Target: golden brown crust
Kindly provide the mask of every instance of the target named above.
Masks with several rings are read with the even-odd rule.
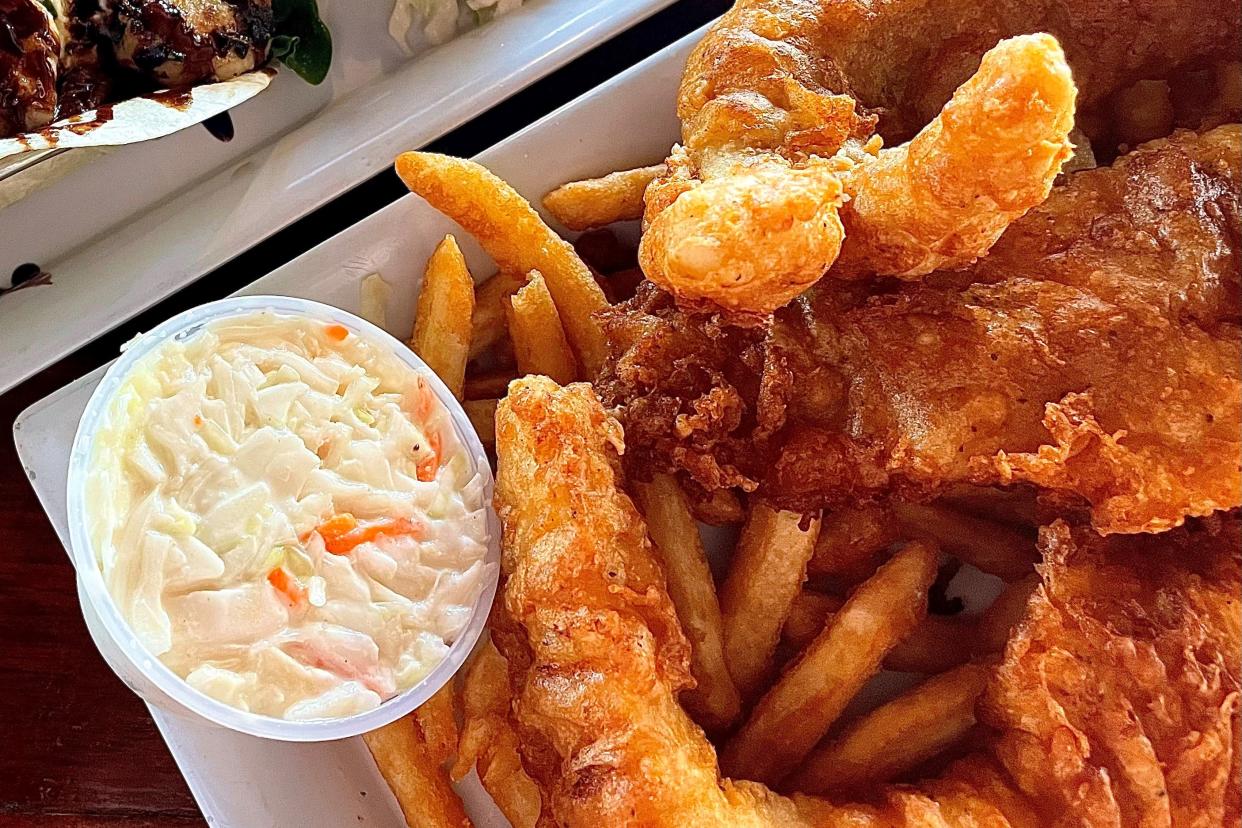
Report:
[[[688,653],[641,520],[617,484],[614,453],[619,435],[587,385],[561,388],[545,378],[518,380],[498,412],[499,507],[505,531],[500,647],[509,660],[525,766],[544,791],[543,823],[567,826],[746,826],[935,828],[1138,824],[1117,819],[1151,803],[1137,794],[1137,782],[1160,773],[1168,799],[1171,826],[1237,824],[1238,790],[1232,753],[1237,725],[1239,622],[1239,526],[1236,514],[1216,522],[1215,535],[1203,526],[1155,537],[1099,539],[1057,524],[1044,533],[1044,582],[988,691],[986,718],[996,730],[979,751],[918,787],[887,786],[867,804],[840,804],[805,796],[782,797],[755,783],[721,780],[710,744],[677,703],[676,692],[688,680]],[[1135,729],[1146,737],[1160,764],[1138,758],[1123,767],[1111,752],[1119,745],[1140,745]],[[1116,713],[1133,713],[1115,731]]]
[[[613,357],[599,387],[608,403],[624,405],[632,466],[684,471],[706,488],[745,486],[789,509],[829,508],[899,492],[923,497],[956,482],[1030,482],[1092,506],[1096,526],[1108,532],[1159,531],[1192,516],[1242,504],[1239,274],[1242,234],[1237,192],[1242,179],[1242,128],[1235,125],[1158,141],[1118,160],[1113,167],[1075,173],[1040,206],[1015,223],[986,258],[967,271],[932,274],[926,282],[870,296],[865,288],[823,287],[781,313],[771,328],[743,331],[679,311],[649,289],[604,319]]]

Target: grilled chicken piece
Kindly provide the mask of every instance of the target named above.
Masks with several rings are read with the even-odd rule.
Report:
[[[172,87],[229,79],[260,66],[266,61],[273,31],[271,0],[118,0],[110,6],[113,13],[113,39],[118,62],[151,78],[162,85]]]
[[[47,8],[37,0],[0,0],[0,137],[42,128],[53,121],[58,100],[56,87],[62,43],[62,35]]]

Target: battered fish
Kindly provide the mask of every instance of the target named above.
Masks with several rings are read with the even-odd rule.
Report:
[[[729,328],[713,317],[682,313],[649,285],[631,302],[604,313],[612,357],[598,387],[626,424],[633,470],[681,471],[709,490],[736,486],[754,491],[783,508],[809,511],[886,497],[892,491],[913,499],[932,496],[948,484],[1031,482],[1071,503],[1088,503],[1096,529],[1106,533],[1156,531],[1242,503],[1242,400],[1239,274],[1242,227],[1237,196],[1242,179],[1242,127],[1228,124],[1203,134],[1182,132],[1122,157],[1112,167],[1073,173],[1044,203],[1013,224],[989,254],[971,269],[933,274],[924,283],[875,288],[826,284],[795,302],[767,329]]]
[[[517,380],[497,412],[498,506],[504,528],[501,603],[494,637],[508,661],[525,767],[544,792],[542,822],[559,825],[870,827],[1117,825],[1137,813],[1154,816],[1145,825],[1237,824],[1238,792],[1233,768],[1238,720],[1238,522],[1231,516],[1214,532],[1181,530],[1158,538],[1087,540],[1058,523],[1045,533],[1044,581],[985,698],[985,716],[996,728],[981,751],[953,765],[942,777],[916,786],[888,786],[865,804],[841,804],[804,796],[783,797],[758,784],[721,779],[712,746],[679,706],[675,695],[690,682],[688,650],[640,515],[617,484],[622,435],[586,384],[562,388],[544,377]],[[1153,810],[1147,793],[1164,791],[1167,811]],[[1100,675],[1100,685],[1070,680]],[[1089,722],[1096,707],[1104,718]]]

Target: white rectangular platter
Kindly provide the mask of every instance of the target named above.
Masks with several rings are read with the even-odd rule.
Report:
[[[402,818],[360,739],[315,745],[279,743],[224,731],[153,709],[152,714],[210,825],[237,828],[283,825],[403,825]],[[673,99],[686,55],[702,32],[689,36],[477,157],[481,161],[536,204],[544,193],[565,181],[661,160],[678,136]],[[398,337],[408,336],[425,263],[437,242],[448,232],[456,232],[476,279],[490,275],[494,266],[467,235],[417,197],[408,195],[242,290],[242,294],[276,294],[309,298],[358,312],[360,280],[377,271],[392,287],[385,326]],[[26,472],[62,541],[66,543],[66,478],[70,444],[83,408],[103,372],[101,368],[35,404],[19,417],[14,428],[17,448]],[[506,825],[472,775],[459,788],[473,821],[480,826]],[[375,159],[375,164],[390,164],[391,148]]]
[[[280,72],[269,89],[231,112],[237,135],[231,143],[220,143],[199,126],[137,146],[72,151],[37,166],[88,159],[57,180],[0,211],[0,285],[19,264],[34,263],[52,275],[51,284],[34,286],[0,296],[0,393],[384,169],[399,150],[419,147],[444,134],[603,41],[670,4],[673,0],[527,0],[524,6],[436,48],[409,58],[386,32],[392,0],[328,0],[320,3],[334,37],[335,54],[329,78],[319,87],[310,86],[288,70]]]

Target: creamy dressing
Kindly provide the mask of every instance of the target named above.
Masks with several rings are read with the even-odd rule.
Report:
[[[87,486],[88,529],[107,588],[141,643],[195,689],[241,710],[288,719],[341,717],[368,710],[417,683],[439,663],[465,626],[489,573],[484,490],[452,428],[450,416],[419,374],[385,349],[337,325],[261,311],[208,324],[190,336],[168,341],[138,363],[115,395],[96,437]]]

